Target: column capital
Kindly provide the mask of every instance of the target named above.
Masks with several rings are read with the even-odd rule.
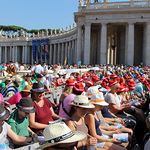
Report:
[[[126,23],[129,25],[134,25],[136,23],[132,21],[130,21]]]
[[[109,23],[107,22],[101,22],[101,24],[100,22],[101,26],[105,26]]]
[[[91,23],[89,22],[87,22],[83,25],[87,26],[91,26]]]

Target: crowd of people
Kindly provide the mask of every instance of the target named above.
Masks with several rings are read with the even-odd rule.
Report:
[[[150,68],[146,66],[102,65],[92,66],[81,65],[83,66],[73,65],[68,65],[64,66],[56,65],[49,66],[45,63],[41,64],[25,65],[11,62],[7,64],[1,64],[0,69],[0,136],[0,149],[32,149],[57,150],[61,149],[76,150],[128,150],[150,150]]]

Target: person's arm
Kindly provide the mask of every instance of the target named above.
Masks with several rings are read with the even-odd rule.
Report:
[[[52,111],[52,116],[54,120],[60,119],[60,116],[55,113],[52,107],[50,109],[51,113]]]
[[[8,128],[8,137],[9,137],[13,140],[14,144],[22,145],[32,141],[32,137],[27,137],[19,136],[10,128]]]
[[[97,135],[95,125],[95,119],[93,115],[91,114],[89,114],[85,116],[85,121],[89,131],[89,134],[93,137],[94,137],[100,142],[110,142],[110,139],[107,139],[99,135]]]
[[[35,113],[30,113],[29,115],[29,119],[30,127],[37,129],[43,129],[49,125],[45,124],[39,123],[35,121]]]
[[[11,127],[11,128],[16,134],[16,126],[15,121],[14,121],[10,119],[10,120],[7,121],[7,122]]]
[[[87,147],[91,145],[95,146],[97,142],[97,139],[89,135],[88,134],[88,138],[78,142],[77,147],[78,148],[83,147]],[[77,130],[76,129],[73,122],[74,121],[69,120],[65,121],[65,122],[69,128],[73,131]]]
[[[122,111],[123,111],[124,107],[125,109],[124,105],[122,105],[119,107],[115,104],[114,103],[110,103],[109,105],[109,109],[112,113],[116,113]]]

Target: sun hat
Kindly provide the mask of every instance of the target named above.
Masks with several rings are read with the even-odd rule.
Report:
[[[90,102],[88,99],[88,97],[84,95],[79,95],[75,96],[75,97],[72,103],[71,104],[71,105],[80,107],[85,108],[94,108],[95,106],[91,103]]]
[[[26,112],[31,113],[35,112],[35,108],[34,108],[32,99],[28,97],[25,97],[23,98],[16,104],[17,108],[18,108],[23,111]]]
[[[111,87],[118,83],[118,81],[113,79],[109,81],[109,87]]]
[[[92,80],[85,80],[84,82],[88,87],[89,85],[89,87],[94,85],[94,84]]]
[[[104,106],[108,106],[109,104],[104,100],[104,96],[100,94],[96,94],[92,96],[90,100],[91,103],[94,104]]]
[[[47,90],[43,87],[45,86],[40,82],[36,83],[33,83],[33,85],[31,91],[31,92],[35,92],[40,93],[45,92]]]
[[[83,132],[79,131],[71,131],[71,130],[63,121],[55,122],[54,120],[54,123],[50,123],[44,130],[43,132],[44,138],[46,142],[46,143],[40,146],[39,148],[43,149],[44,148],[52,146],[63,143],[65,144],[66,143],[71,143],[79,141],[85,139],[87,135]]]
[[[30,85],[26,85],[24,89],[23,88],[22,92],[30,92],[31,90],[32,89]]]
[[[123,85],[120,85],[120,87],[118,91],[119,92],[127,92],[128,91],[128,87]]]
[[[73,88],[75,91],[82,92],[84,91],[84,86],[82,82],[78,82],[80,83],[75,83],[74,87]]]
[[[10,112],[4,105],[4,103],[0,103],[0,121],[4,121],[5,120],[9,117],[10,113]]]
[[[66,82],[66,86],[74,86],[76,82],[74,79],[67,79]]]
[[[88,88],[86,94],[89,98],[94,95],[98,93],[99,93],[98,87],[96,86],[92,86]]]

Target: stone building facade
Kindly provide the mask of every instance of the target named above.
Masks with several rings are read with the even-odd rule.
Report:
[[[60,34],[50,35],[39,37],[36,36],[31,38],[27,37],[11,38],[0,38],[0,63],[10,61],[10,60],[25,63],[33,63],[32,48],[32,40],[35,39],[45,38],[49,38],[49,43],[48,48],[49,58],[44,60],[49,64],[53,64],[58,63],[62,64],[66,63],[71,64],[77,63],[88,64],[118,64],[137,65],[141,63],[141,62],[147,65],[150,65],[150,0],[128,0],[124,1],[116,0],[79,0],[78,12],[75,12],[74,15],[76,26]],[[38,56],[36,61],[39,61]]]

